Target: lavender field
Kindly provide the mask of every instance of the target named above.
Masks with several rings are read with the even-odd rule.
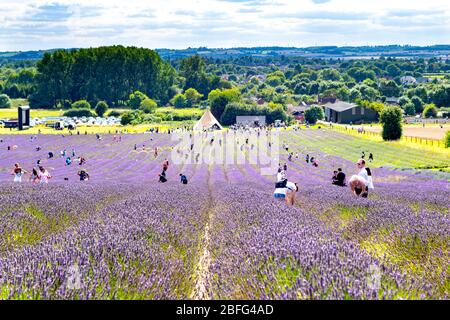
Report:
[[[412,171],[404,172],[383,165],[383,157],[395,157],[395,151],[377,152],[372,168],[375,187],[367,199],[355,197],[348,189],[331,185],[331,173],[340,166],[348,176],[357,172],[355,165],[360,153],[349,149],[344,158],[324,152],[319,142],[333,137],[334,146],[339,149],[346,139],[343,135],[315,130],[283,133],[281,138],[299,158],[287,161],[287,152],[280,150],[281,163],[288,162],[288,179],[299,183],[300,189],[295,207],[273,199],[274,176],[261,175],[258,166],[250,163],[227,165],[197,163],[168,165],[168,183],[157,183],[162,161],[169,158],[175,145],[168,134],[150,134],[122,135],[122,142],[115,142],[111,134],[98,141],[94,135],[78,136],[42,135],[32,142],[28,135],[3,135],[0,146],[0,299],[448,299],[450,294],[449,234],[450,228],[449,180]],[[53,176],[48,185],[33,184],[25,177],[22,183],[13,183],[12,169],[15,162],[30,172],[38,158]],[[80,167],[76,161],[68,167],[58,152],[65,149],[87,159],[86,164]],[[306,153],[314,155],[320,162],[316,169],[303,160]],[[90,181],[79,181],[76,173],[82,167],[90,173]],[[439,166],[449,165],[449,159],[438,155],[429,160]],[[189,183],[183,186],[179,181],[180,171],[188,177]],[[419,161],[420,153],[412,154],[413,161]],[[54,158],[46,159],[49,151],[54,152]],[[158,147],[158,157],[154,155],[154,147]]]

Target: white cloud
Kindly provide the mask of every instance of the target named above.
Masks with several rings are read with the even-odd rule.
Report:
[[[154,48],[184,48],[190,46],[226,47],[235,46],[285,45],[290,46],[331,45],[402,44],[420,44],[450,43],[450,2],[446,0],[402,0],[398,1],[386,0],[201,0],[74,0],[23,0],[19,3],[13,3],[9,0],[0,0],[0,50],[22,50],[69,47],[83,47],[115,44],[132,45]]]

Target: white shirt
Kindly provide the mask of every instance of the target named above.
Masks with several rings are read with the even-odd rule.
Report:
[[[286,174],[284,170],[281,170],[283,171],[277,173],[277,182],[280,182],[284,180],[285,178],[286,180]]]
[[[292,182],[287,181],[286,188],[276,188],[274,192],[274,194],[281,194],[286,195],[286,194],[288,190],[296,190],[296,185]]]
[[[19,172],[21,173],[15,173],[14,176],[14,182],[22,182],[22,180],[23,172]]]
[[[357,175],[364,179],[366,186],[370,189],[374,189],[373,183],[372,176],[369,176],[365,167],[364,168],[363,167]]]

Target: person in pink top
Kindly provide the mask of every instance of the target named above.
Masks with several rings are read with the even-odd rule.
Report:
[[[42,166],[39,166],[38,176],[39,178],[40,183],[45,183],[47,184],[49,180],[50,179],[52,178],[48,171]]]

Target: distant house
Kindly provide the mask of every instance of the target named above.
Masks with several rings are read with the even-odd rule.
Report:
[[[330,122],[346,124],[353,123],[355,124],[365,122],[370,122],[377,121],[378,116],[377,112],[371,109],[362,107],[357,105],[357,104],[340,101],[336,101],[335,103],[328,103],[323,105],[325,112],[325,120]]]
[[[417,79],[417,83],[420,83],[418,84],[433,82],[435,78],[439,83],[442,79],[437,77],[433,78],[435,77],[418,77]]]
[[[319,94],[318,98],[318,102],[321,104],[331,103],[335,103],[337,99],[336,97],[332,96],[320,96]]]
[[[417,83],[421,84],[424,83],[432,82],[432,79],[428,77],[419,77],[416,79]]]
[[[236,124],[245,126],[256,127],[262,126],[266,124],[266,117],[264,116],[236,116]]]
[[[400,98],[398,97],[387,97],[385,101],[386,104],[391,105],[399,105],[399,102]]]
[[[302,104],[298,106],[294,106],[291,104],[286,107],[288,107],[288,111],[295,119],[295,120],[303,122],[305,118],[304,119],[304,115],[305,111],[309,108],[303,101]]]
[[[411,76],[404,76],[400,78],[400,82],[404,85],[409,85],[416,84],[417,81],[416,78],[415,78]]]

